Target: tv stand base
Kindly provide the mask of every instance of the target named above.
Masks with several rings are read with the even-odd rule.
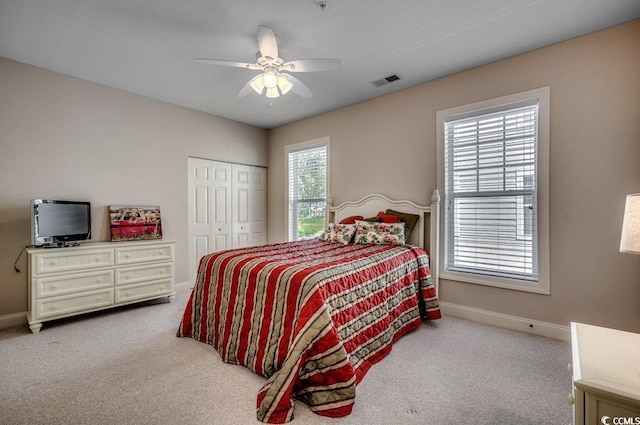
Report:
[[[46,249],[53,248],[60,248],[73,247],[80,246],[80,242],[61,242],[57,243],[52,243],[45,245],[41,246]]]

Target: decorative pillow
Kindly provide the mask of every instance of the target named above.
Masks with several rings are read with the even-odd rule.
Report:
[[[404,236],[404,223],[374,223],[363,221],[357,221],[356,224],[355,243],[364,244],[387,244],[404,245],[405,241]]]
[[[318,238],[319,241],[327,242],[332,243],[339,243],[346,244],[350,243],[356,230],[356,224],[338,224],[330,223],[324,231]]]
[[[390,215],[382,212],[378,212],[377,216],[380,220],[378,221],[385,223],[398,223],[401,221],[400,217],[399,217],[395,215]]]
[[[330,223],[325,229],[323,233],[322,232],[318,238],[319,241],[327,242],[330,242],[331,240],[332,233],[334,232],[334,223]]]
[[[376,217],[372,217],[364,218],[363,221],[370,222],[381,222],[381,221],[380,217],[374,216]]]
[[[404,213],[396,211],[389,209],[388,208],[384,214],[396,216],[400,218],[400,221],[405,223],[405,241],[406,243],[409,239],[410,234],[415,227],[420,217],[419,215]]]
[[[338,224],[333,227],[333,232],[331,233],[331,237],[330,242],[333,243],[349,244],[351,242],[356,231],[356,224]]]
[[[343,219],[338,223],[341,224],[356,224],[354,223],[358,220],[363,220],[363,216],[359,215],[353,215],[355,216],[350,216]]]

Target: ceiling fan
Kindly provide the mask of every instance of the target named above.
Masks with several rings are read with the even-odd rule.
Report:
[[[196,62],[225,66],[244,68],[262,72],[249,80],[237,94],[238,98],[245,96],[253,90],[260,94],[264,94],[269,98],[276,98],[291,91],[304,98],[310,98],[312,94],[311,90],[298,79],[288,73],[293,72],[313,72],[324,71],[339,68],[342,64],[342,60],[332,59],[303,59],[286,62],[278,55],[278,40],[270,27],[260,25],[257,30],[257,38],[259,50],[256,54],[256,63],[251,63],[230,61],[217,59],[197,58],[192,59]]]

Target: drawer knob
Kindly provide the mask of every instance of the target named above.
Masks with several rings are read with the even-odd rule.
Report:
[[[124,279],[127,280],[131,279],[130,278],[130,276],[128,275],[124,275]]]
[[[55,266],[57,265],[57,261],[50,261],[49,264],[51,266]]]
[[[96,262],[100,262],[100,257],[95,257],[94,261]]]
[[[129,254],[125,254],[124,257],[126,259],[130,258],[130,255]]]
[[[51,288],[51,290],[53,290],[57,289],[57,286],[56,285],[52,285]]]
[[[575,399],[573,395],[571,394],[567,397],[567,401],[569,405],[574,405],[575,403]]]

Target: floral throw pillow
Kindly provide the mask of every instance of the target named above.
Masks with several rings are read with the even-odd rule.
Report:
[[[334,232],[334,226],[336,226],[332,223],[330,223],[325,229],[323,233],[321,233],[317,240],[325,242],[330,242],[332,237],[332,233]]]
[[[336,243],[347,244],[351,242],[356,231],[356,224],[335,224],[333,228],[334,230],[331,236],[330,243]]]
[[[375,223],[363,221],[357,221],[356,226],[355,243],[364,244],[386,244],[403,245],[405,244],[404,233],[404,223]]]
[[[346,244],[350,243],[356,230],[356,224],[338,224],[330,223],[324,231],[317,240],[326,242]]]

